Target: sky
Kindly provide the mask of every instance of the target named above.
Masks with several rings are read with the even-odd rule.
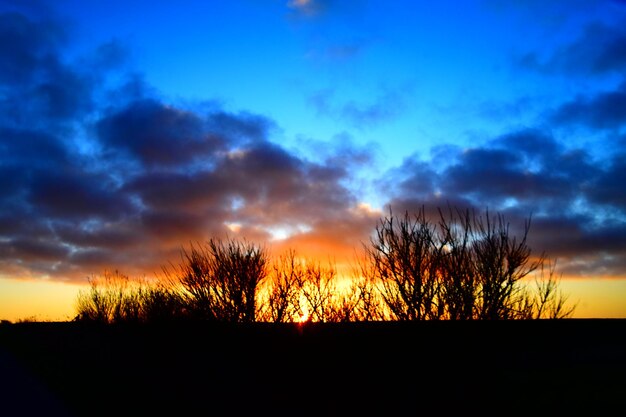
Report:
[[[562,288],[577,305],[576,317],[626,317],[626,2],[614,0],[505,0],[445,1],[307,0],[160,1],[78,0],[38,1],[1,0],[0,9],[0,318],[16,319],[33,316],[43,319],[71,318],[75,291],[104,270],[117,270],[132,277],[157,275],[169,262],[178,262],[182,246],[216,237],[240,237],[265,245],[276,254],[289,247],[310,258],[348,262],[390,208],[396,213],[448,206],[501,213],[516,232],[531,218],[528,244],[535,254],[545,253],[557,266]]]

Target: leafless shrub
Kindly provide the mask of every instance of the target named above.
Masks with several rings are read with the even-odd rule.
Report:
[[[294,250],[289,250],[274,263],[272,273],[268,280],[263,300],[262,313],[263,320],[273,322],[295,322],[300,321],[333,322],[359,321],[363,319],[370,319],[374,315],[368,313],[363,309],[368,309],[367,300],[371,300],[372,288],[367,286],[362,282],[351,281],[348,288],[339,288],[339,278],[334,265],[330,262],[326,265],[318,261],[299,259]]]
[[[79,291],[76,308],[77,312],[76,320],[106,323],[113,323],[129,321],[139,321],[141,317],[141,288],[143,284],[138,281],[131,281],[129,277],[117,271],[113,272],[106,271],[102,276],[88,278],[90,287],[88,291]]]
[[[172,286],[162,282],[158,282],[153,285],[143,288],[141,294],[142,318],[144,322],[165,322],[175,320],[187,319],[188,313],[181,292]]]
[[[300,305],[300,296],[301,284],[304,280],[304,268],[301,261],[298,259],[295,251],[291,249],[284,254],[279,256],[272,266],[272,270],[265,289],[266,296],[262,303],[261,310],[262,320],[277,323],[293,322],[298,321],[303,314]]]
[[[532,307],[532,318],[541,318],[558,319],[570,317],[575,312],[576,304],[568,306],[568,296],[563,294],[558,287],[561,278],[556,276],[556,262],[548,262],[547,266],[542,263],[539,274],[535,279],[535,289],[532,293],[534,296],[529,303]]]
[[[455,320],[466,320],[474,318],[479,289],[479,281],[472,255],[474,234],[471,218],[469,211],[453,211],[450,207],[446,216],[440,208],[439,212],[440,216],[439,226],[441,243],[443,243],[439,264],[441,269],[441,303],[444,307],[443,318]]]
[[[445,214],[440,208],[438,223],[430,222],[423,207],[418,212],[397,217],[391,212],[380,220],[369,243],[363,245],[364,253],[347,285],[341,285],[335,265],[300,259],[293,249],[279,256],[269,269],[269,256],[263,248],[246,241],[212,239],[202,245],[193,245],[181,251],[181,262],[164,269],[165,279],[160,281],[132,280],[118,271],[89,279],[90,289],[79,293],[76,320],[106,323],[137,321],[162,321],[174,319],[197,319],[231,322],[265,321],[279,323],[300,321],[337,322],[386,320],[471,320],[562,318],[571,316],[575,308],[559,290],[554,266],[542,255],[533,257],[527,243],[531,220],[526,221],[520,238],[511,235],[509,225],[501,215],[491,216],[487,210],[482,217],[473,212],[449,209]],[[534,276],[534,287],[527,283]]]
[[[264,249],[246,241],[210,239],[205,245],[192,245],[189,250],[182,249],[182,260],[178,266],[173,266],[173,270],[165,268],[164,272],[170,281],[179,283],[184,290],[182,296],[189,312],[194,318],[231,322],[255,322],[257,310],[257,289],[267,275],[266,266],[268,258]]]
[[[307,261],[305,265],[304,273],[302,280],[299,284],[301,291],[301,303],[304,315],[308,315],[309,321],[322,322],[326,322],[331,321],[335,315],[333,304],[336,294],[336,270],[333,266],[325,267],[318,262]]]
[[[412,217],[406,212],[403,217],[397,218],[390,212],[389,216],[382,218],[376,228],[375,235],[365,248],[371,273],[378,282],[380,294],[389,311],[392,320],[416,320],[437,318],[441,316],[438,300],[440,280],[439,254],[443,247],[431,224],[427,219],[423,209]]]
[[[482,217],[473,212],[449,209],[447,215],[441,210],[438,224],[430,223],[423,208],[412,216],[407,212],[399,219],[391,213],[377,224],[375,235],[365,247],[367,258],[363,268],[364,274],[377,283],[380,295],[387,310],[387,317],[392,320],[451,319],[482,319],[487,320],[550,317],[569,317],[575,308],[566,306],[566,298],[556,291],[557,282],[551,269],[548,278],[537,281],[537,294],[532,294],[524,280],[543,267],[547,261],[544,255],[532,257],[527,241],[531,219],[526,220],[521,238],[511,235],[509,225],[502,215],[491,216],[487,210]]]
[[[477,319],[513,319],[524,313],[515,308],[524,298],[524,287],[521,280],[530,274],[543,264],[544,260],[543,255],[536,259],[531,258],[531,251],[526,242],[530,226],[530,220],[525,223],[523,235],[519,240],[509,235],[509,226],[500,214],[495,221],[486,212],[485,218],[474,216],[475,240],[473,244],[474,261],[480,286]]]

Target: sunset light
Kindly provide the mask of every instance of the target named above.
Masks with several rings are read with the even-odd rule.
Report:
[[[333,285],[343,288],[360,279],[361,260],[383,218],[424,211],[428,225],[440,225],[442,215],[465,212],[504,217],[511,237],[521,238],[529,222],[527,242],[532,258],[555,262],[561,290],[577,305],[574,318],[626,318],[626,203],[624,187],[626,180],[626,60],[624,54],[626,6],[617,0],[532,2],[476,0],[459,2],[286,0],[270,2],[187,2],[181,7],[166,2],[71,1],[5,2],[0,8],[0,277],[0,319],[14,321],[35,317],[55,321],[74,317],[77,290],[89,288],[88,279],[115,270],[132,279],[162,279],[163,269],[179,263],[184,247],[233,238],[260,246],[267,254],[267,277],[273,276],[275,262],[290,251],[333,276]],[[453,246],[443,240],[438,250],[456,257]],[[315,313],[304,309],[293,321],[312,319]]]
[[[613,415],[626,407],[626,0],[593,0],[0,0],[0,416],[48,417],[179,416],[451,416]]]
[[[303,310],[301,315],[298,320],[299,323],[304,323],[308,322],[310,318],[307,307],[305,306],[301,309]]]

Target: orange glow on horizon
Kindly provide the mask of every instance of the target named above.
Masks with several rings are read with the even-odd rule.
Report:
[[[559,288],[563,295],[568,296],[568,302],[577,305],[572,318],[626,318],[626,279],[620,277],[600,278],[564,278],[559,281]]]
[[[88,282],[63,282],[46,279],[38,280],[34,278],[27,280],[0,278],[0,319],[9,320],[13,322],[25,320],[50,321],[70,321],[75,315],[75,305],[79,291],[87,288]],[[577,305],[572,318],[626,318],[626,279],[618,277],[584,278],[563,276],[559,281],[558,288],[562,295],[567,297],[568,305]],[[322,267],[334,267],[336,271],[336,291],[345,290],[355,276],[354,269],[356,257],[337,259],[335,263],[329,263],[328,256],[319,259],[301,250],[297,256],[303,260],[319,262]],[[303,304],[302,314],[297,320],[302,323],[310,319],[309,313]],[[272,259],[284,252],[272,251]],[[130,276],[130,278],[141,278],[138,276]],[[149,277],[155,273],[147,273]]]
[[[15,322],[24,320],[43,321],[69,321],[75,316],[75,304],[79,290],[84,289],[86,284],[67,283],[41,279],[18,280],[14,279],[0,278],[0,319]]]

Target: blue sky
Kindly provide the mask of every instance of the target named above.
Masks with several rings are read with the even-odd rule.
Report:
[[[187,242],[229,232],[322,256],[327,252],[346,257],[364,241],[389,204],[397,211],[448,205],[500,211],[518,228],[532,212],[531,247],[559,259],[560,268],[567,276],[626,278],[626,164],[626,5],[619,1],[416,1],[251,0],[221,1],[4,1],[0,7],[0,165],[3,175],[0,209],[0,276],[77,280],[115,266],[130,274],[155,272]]]
[[[276,125],[269,139],[312,157],[308,144],[333,146],[339,143],[377,149],[375,163],[380,172],[400,164],[406,157],[415,153],[423,158],[430,158],[435,147],[451,144],[462,147],[510,131],[545,123],[545,110],[563,103],[564,98],[613,88],[622,78],[618,67],[590,80],[584,69],[564,72],[560,67],[578,63],[559,62],[558,54],[572,46],[596,26],[619,26],[624,8],[615,2],[550,2],[479,1],[469,2],[378,2],[368,1],[288,3],[279,1],[191,2],[175,7],[169,2],[132,2],[91,2],[88,7],[80,2],[61,2],[58,13],[72,18],[84,54],[96,45],[113,42],[125,51],[127,63],[140,71],[144,81],[166,98],[183,106],[199,103],[216,105],[231,112],[251,112],[271,119]],[[588,146],[589,134],[551,132],[570,144]],[[591,58],[585,50],[561,61]],[[371,190],[369,199],[378,194]],[[385,204],[378,197],[376,205]]]

